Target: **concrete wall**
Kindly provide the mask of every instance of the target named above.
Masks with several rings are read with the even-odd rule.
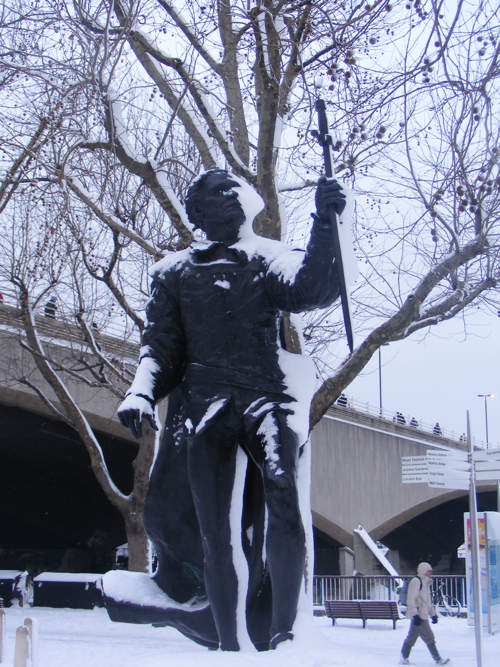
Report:
[[[19,333],[21,328],[16,309],[3,306],[0,309],[0,403],[14,406],[53,417],[54,413],[35,390],[18,380],[25,378],[39,389],[57,408],[61,407],[53,391],[43,378],[34,363],[31,353],[19,345]],[[90,386],[66,374],[61,374],[73,398],[88,420],[92,427],[107,434],[134,441],[129,431],[120,425],[116,413],[121,398],[108,389]],[[48,354],[69,367],[79,370],[78,355],[88,352],[77,327],[37,316],[41,338]],[[125,344],[121,350],[112,338],[108,348],[108,337],[103,337],[107,352],[116,353],[120,362],[124,354],[132,368],[138,356],[138,347]]]
[[[311,501],[314,525],[322,531],[342,544],[353,548],[353,530],[361,524],[374,540],[381,540],[384,536],[410,519],[439,504],[457,497],[466,495],[466,491],[446,490],[433,490],[425,484],[402,484],[401,456],[425,455],[427,449],[449,447],[462,448],[459,443],[380,419],[367,416],[345,408],[333,407],[312,432],[312,478]],[[494,490],[494,485],[482,484],[480,490]]]

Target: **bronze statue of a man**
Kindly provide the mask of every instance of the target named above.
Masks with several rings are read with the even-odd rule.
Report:
[[[110,593],[106,600],[112,619],[162,623],[177,626],[184,634],[209,647],[237,651],[241,645],[242,627],[258,650],[274,649],[281,641],[290,640],[304,573],[305,537],[297,488],[297,465],[304,436],[296,427],[298,413],[307,414],[309,406],[299,405],[295,389],[302,379],[290,376],[289,354],[283,350],[282,312],[298,313],[330,305],[339,295],[328,205],[341,214],[346,200],[337,182],[321,180],[316,193],[317,210],[306,251],[254,235],[251,222],[263,207],[262,199],[248,184],[222,169],[205,172],[189,187],[185,203],[189,220],[205,233],[206,239],[159,261],[151,271],[153,280],[139,363],[133,384],[119,410],[120,421],[140,438],[142,418],[155,425],[154,409],[158,401],[170,394],[167,422],[160,450],[153,469],[144,516],[145,528],[158,554],[158,568],[152,580],[174,603],[161,617],[139,603],[120,606]],[[237,460],[246,455],[244,479],[237,472]]]

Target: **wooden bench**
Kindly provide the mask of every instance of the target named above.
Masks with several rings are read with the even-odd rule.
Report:
[[[393,629],[396,629],[396,622],[401,619],[396,601],[356,600],[341,600],[337,601],[325,601],[325,605],[326,615],[332,619],[332,626],[337,618],[360,619],[363,621],[363,628],[365,628],[367,619],[372,619],[393,620]]]

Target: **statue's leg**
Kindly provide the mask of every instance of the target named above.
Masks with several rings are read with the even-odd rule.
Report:
[[[262,475],[260,470],[253,460],[249,457],[246,475],[243,510],[242,535],[243,546],[249,570],[249,577],[246,606],[247,627],[250,638],[258,651],[269,650],[270,631],[272,616],[272,597],[271,584],[265,556],[265,537],[264,532],[266,520],[265,513],[265,499]]]
[[[203,565],[204,559],[200,533],[188,478],[187,465],[187,445],[182,413],[182,392],[178,388],[170,394],[165,428],[151,475],[143,516],[145,530],[155,549],[158,559],[158,566],[153,578],[160,588],[172,599],[181,603],[201,601],[205,596],[205,589],[203,577]]]
[[[143,573],[112,571],[103,576],[103,595],[108,613],[112,621],[172,626],[193,641],[213,649],[218,648],[219,640],[211,609],[206,599],[203,572],[204,558],[200,533],[187,473],[187,446],[181,410],[182,394],[178,388],[169,397],[168,412],[163,436],[151,476],[144,513],[144,523],[147,535],[154,545],[158,558],[158,567],[152,579]]]
[[[268,525],[266,539],[267,562],[271,580],[273,609],[272,613],[271,638],[280,635],[284,636],[291,631],[296,615],[305,562],[305,534],[300,513],[296,479],[297,475],[298,447],[297,434],[288,426],[286,413],[278,410],[267,414],[253,432],[253,436],[247,439],[246,446],[250,455],[259,466],[262,472],[266,505],[268,512]]]
[[[206,589],[218,632],[222,649],[237,651],[239,647],[237,638],[236,613],[238,598],[238,581],[233,562],[233,550],[231,546],[230,511],[235,475],[239,431],[241,422],[232,404],[231,402],[204,427],[201,433],[194,433],[188,436],[188,471],[190,484],[201,533],[205,561],[204,572]]]

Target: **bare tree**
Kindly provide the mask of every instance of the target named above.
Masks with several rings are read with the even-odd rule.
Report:
[[[336,173],[358,195],[354,219],[355,245],[362,273],[353,294],[358,347],[343,359],[339,308],[305,318],[305,343],[316,358],[323,380],[310,409],[312,428],[383,343],[400,340],[478,305],[498,309],[499,119],[497,102],[500,40],[497,7],[492,3],[461,2],[451,8],[439,0],[357,3],[341,1],[219,0],[211,4],[162,0],[72,1],[48,0],[40,7],[21,2],[15,10],[3,4],[0,58],[3,167],[0,194],[1,212],[11,216],[18,198],[52,196],[57,203],[57,224],[75,255],[55,282],[76,294],[83,267],[98,298],[109,298],[131,327],[142,328],[140,311],[147,291],[147,265],[162,252],[185,247],[194,236],[181,203],[188,183],[202,168],[227,167],[257,188],[267,206],[254,225],[257,233],[274,238],[288,237],[298,243],[308,234],[303,222],[311,206],[311,191],[321,173],[321,158],[308,132],[313,126],[314,81],[321,77],[332,129],[338,139]],[[16,288],[24,303],[26,327],[31,327],[29,290],[19,283]],[[80,290],[75,312],[88,322],[85,290]],[[289,349],[297,350],[293,328],[289,326]],[[40,298],[42,287],[38,282],[34,298]]]

